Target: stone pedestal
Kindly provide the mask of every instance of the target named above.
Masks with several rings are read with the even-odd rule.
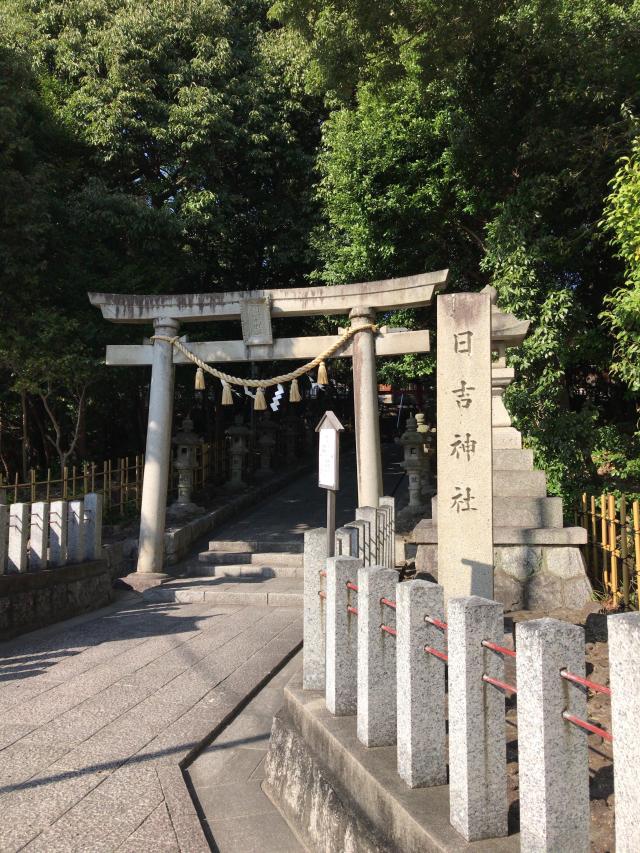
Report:
[[[242,415],[237,415],[234,420],[234,425],[230,427],[225,431],[230,441],[229,447],[230,459],[230,478],[226,486],[230,491],[240,490],[246,487],[246,483],[243,479],[243,472],[244,462],[248,452],[248,441],[250,433],[249,429],[243,425]]]

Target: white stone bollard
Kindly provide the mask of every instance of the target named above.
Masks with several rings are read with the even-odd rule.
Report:
[[[345,529],[356,529],[358,536],[358,550],[357,554],[352,554],[352,556],[356,556],[363,561],[363,565],[367,565],[366,560],[366,551],[367,523],[361,520],[356,520],[345,525]]]
[[[365,522],[364,540],[365,544],[365,553],[364,566],[379,566],[378,553],[378,512],[376,508],[372,507],[358,507],[356,510],[356,520]]]
[[[29,549],[29,571],[39,571],[47,568],[48,552],[49,526],[49,521],[50,507],[48,502],[37,502],[32,504],[31,511],[31,515]]]
[[[340,528],[335,531],[335,555],[340,556],[357,558],[359,551],[359,528],[352,526],[347,526]]]
[[[382,496],[379,503],[381,509],[388,508],[390,516],[389,523],[389,559],[388,568],[395,568],[395,535],[396,531],[395,510],[395,497],[391,496]]]
[[[9,521],[9,509],[8,505],[0,504],[0,574],[5,574],[7,563],[8,541]]]
[[[418,579],[398,584],[396,593],[397,599],[396,619],[397,629],[397,747],[398,774],[411,788],[444,785],[447,781],[445,671],[446,664],[443,659],[425,652],[425,645],[444,655],[445,649],[444,631],[425,620],[425,615],[444,622],[444,591],[439,585]]]
[[[51,502],[50,509],[50,522],[49,565],[56,567],[64,566],[67,561],[67,540],[68,518],[68,502],[60,500]]]
[[[379,564],[387,568],[392,568],[389,564],[389,539],[390,517],[390,509],[387,507],[381,507],[377,510],[378,522],[378,548]]]
[[[325,586],[321,573],[326,571],[327,555],[326,528],[315,528],[304,533],[304,606],[303,629],[303,689],[323,690],[325,686],[325,602],[319,593]]]
[[[585,689],[562,678],[560,672],[565,669],[581,677],[585,677],[584,630],[567,622],[547,618],[519,623],[516,628],[518,707],[518,738],[521,850],[526,853],[557,850],[578,853],[589,850],[589,777],[586,733],[562,718],[564,710],[584,720],[587,709]]]
[[[30,505],[26,503],[15,503],[10,506],[9,519],[8,553],[7,568],[7,573],[22,573],[27,571],[27,548],[29,536]]]
[[[357,606],[357,593],[347,587],[347,583],[357,584],[358,569],[362,568],[362,562],[356,558],[345,556],[331,558],[327,561],[326,612],[326,685],[325,692],[327,710],[336,715],[348,715],[356,713],[357,701],[357,659],[358,617],[347,608]]]
[[[640,612],[611,615],[607,618],[608,631],[610,671],[614,770],[616,853],[636,853],[640,848],[640,790],[638,782],[638,769],[640,765],[640,738],[638,734],[638,722],[640,718]]]
[[[84,509],[82,500],[74,500],[69,502],[68,509],[67,548],[67,562],[72,564],[84,561]]]
[[[357,701],[357,737],[366,747],[392,745],[396,743],[396,638],[380,629],[383,623],[395,630],[395,611],[381,603],[382,598],[395,600],[398,572],[381,567],[375,566],[360,569],[358,573],[358,656]]]
[[[101,558],[102,554],[102,527],[103,505],[103,498],[102,494],[96,493],[88,493],[84,499],[84,536],[85,560],[97,560]]]
[[[483,681],[483,674],[503,681],[504,667],[502,657],[482,646],[482,640],[503,643],[503,604],[476,596],[449,599],[448,607],[449,753],[450,791],[450,823],[468,841],[500,837],[507,835],[507,787],[505,721],[505,699],[501,690]]]

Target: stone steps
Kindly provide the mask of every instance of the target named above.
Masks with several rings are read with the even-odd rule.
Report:
[[[303,567],[303,553],[273,552],[263,552],[207,551],[199,554],[198,558],[200,562],[212,565],[238,565],[242,564],[255,565],[272,565],[296,567]]]
[[[521,497],[542,498],[546,497],[546,477],[544,471],[532,470],[495,470],[493,474],[493,492],[495,497]]]
[[[193,568],[189,574],[195,577],[214,577],[218,578],[227,577],[234,578],[238,577],[255,578],[303,578],[303,566],[280,565],[276,563],[241,563],[231,564],[227,563],[217,564],[209,564],[203,563]]]
[[[283,540],[283,541],[271,539],[259,540],[210,540],[208,548],[209,552],[248,553],[253,553],[264,552],[268,553],[276,551],[279,553],[303,553],[303,540],[300,538],[296,540]]]

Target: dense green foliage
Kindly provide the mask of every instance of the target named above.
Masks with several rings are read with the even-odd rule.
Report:
[[[589,482],[637,488],[637,414],[629,391],[637,390],[638,292],[632,275],[622,291],[623,272],[618,256],[637,269],[640,222],[636,159],[626,162],[617,177],[605,220],[619,248],[612,250],[599,224],[618,158],[630,152],[640,110],[640,3],[594,0],[470,3],[434,2],[360,4],[351,0],[279,0],[273,11],[296,35],[309,89],[322,93],[333,110],[324,127],[319,192],[328,222],[314,235],[321,262],[318,275],[330,281],[347,281],[450,266],[456,286],[476,290],[491,282],[497,287],[501,306],[533,321],[530,338],[511,358],[519,379],[508,392],[508,406],[556,492],[569,497]],[[605,305],[619,345],[612,362],[611,340],[599,316]]]
[[[283,286],[306,278],[335,284],[450,267],[453,286],[473,291],[494,283],[503,308],[532,319],[532,334],[510,358],[519,373],[506,402],[555,492],[569,499],[585,486],[640,490],[637,392],[640,385],[640,0],[456,0],[385,0],[366,4],[349,0],[240,0],[6,0],[0,11],[0,278],[4,332],[0,350],[0,458],[15,468],[19,447],[23,464],[43,459],[61,432],[57,456],[62,460],[78,427],[77,452],[138,450],[143,439],[145,372],[119,371],[117,383],[107,381],[99,362],[105,340],[127,339],[128,332],[107,327],[86,301],[85,291],[161,292]],[[429,377],[434,358],[409,357],[382,367],[384,378]],[[434,320],[407,312],[397,319],[405,326]]]

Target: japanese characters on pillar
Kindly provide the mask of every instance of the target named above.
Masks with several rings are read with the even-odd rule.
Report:
[[[493,598],[493,584],[491,364],[491,310],[489,293],[459,293],[437,297],[437,414],[438,436],[437,462],[438,478],[437,515],[438,533],[438,581],[444,588],[446,598],[472,595]]]

